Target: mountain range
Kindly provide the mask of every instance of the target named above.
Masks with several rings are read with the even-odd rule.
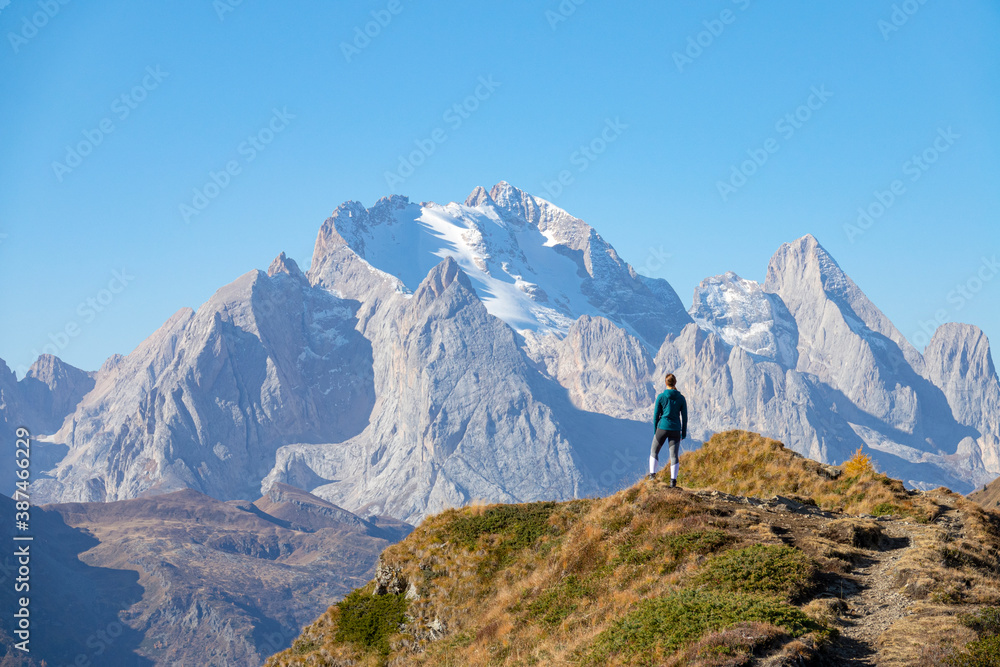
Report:
[[[885,473],[923,489],[944,485],[965,493],[1000,475],[1000,384],[985,334],[970,324],[943,324],[921,355],[810,234],[781,246],[769,261],[763,285],[729,273],[702,280],[687,311],[668,281],[639,275],[590,225],[542,199],[500,181],[488,191],[478,187],[460,204],[415,203],[395,194],[368,208],[354,201],[340,205],[320,228],[307,272],[282,252],[266,271],[254,270],[223,287],[196,310],[181,308],[130,354],[112,356],[95,372],[85,372],[44,354],[20,381],[0,360],[0,436],[9,448],[14,428],[27,425],[33,434],[32,492],[35,503],[72,504],[151,502],[150,498],[196,492],[199,503],[256,502],[274,489],[295,488],[357,517],[380,516],[415,525],[431,513],[477,501],[509,503],[597,496],[625,487],[644,472],[650,436],[650,407],[666,373],[674,372],[691,408],[688,450],[715,433],[735,428],[762,433],[815,460],[838,465],[862,446]],[[3,479],[14,480],[10,451],[0,466]]]

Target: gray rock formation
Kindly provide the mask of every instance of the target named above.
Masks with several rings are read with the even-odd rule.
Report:
[[[66,445],[69,453],[33,487],[39,501],[102,501],[136,497],[148,492],[192,488],[221,499],[258,497],[260,480],[272,466],[276,449],[289,442],[338,442],[359,432],[365,427],[373,402],[371,344],[353,329],[355,304],[310,286],[294,263],[281,256],[272,265],[269,276],[254,270],[221,289],[197,313],[182,309],[132,353],[107,365],[99,374],[95,388],[81,401],[72,418],[48,440]]]
[[[49,354],[43,354],[29,369],[25,377],[18,381],[14,373],[0,359],[0,455],[0,493],[13,494],[14,486],[16,432],[19,427],[25,427],[33,438],[54,432],[59,429],[67,415],[71,414],[84,395],[93,388],[95,374],[82,371]],[[31,458],[33,470],[43,470],[52,466],[66,454],[66,447],[32,441]]]
[[[984,468],[991,473],[1000,473],[1000,382],[993,362],[988,339],[978,327],[966,324],[948,323],[939,327],[924,351],[925,370],[929,380],[944,392],[956,421],[976,431],[960,444],[960,450],[979,460]]]
[[[329,481],[310,488],[311,492],[342,506],[415,521],[426,514],[479,499],[510,502],[579,497],[616,487],[638,474],[642,425],[575,408],[556,382],[537,373],[520,348],[514,330],[489,313],[456,261],[447,256],[412,293],[376,291],[359,311],[359,331],[373,343],[376,401],[370,422],[362,433],[340,444],[292,444],[279,449],[275,467],[264,481],[264,490],[277,481],[297,485],[314,477]],[[351,266],[342,274],[321,256],[314,257],[311,280],[348,294],[357,291]],[[316,253],[341,252],[329,239],[320,238]]]

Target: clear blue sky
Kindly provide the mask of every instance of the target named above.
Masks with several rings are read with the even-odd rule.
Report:
[[[1000,342],[1000,275],[976,285],[983,258],[1000,252],[1000,41],[1000,7],[988,0],[903,2],[861,0],[790,3],[747,1],[617,3],[571,0],[542,2],[295,2],[184,0],[165,3],[12,0],[0,10],[0,121],[0,272],[0,357],[21,371],[55,337],[62,359],[93,370],[111,353],[127,353],[181,306],[199,307],[217,288],[285,251],[306,268],[319,225],[339,203],[353,198],[367,205],[394,191],[418,201],[461,201],[473,187],[505,180],[538,195],[565,170],[572,181],[552,200],[593,225],[636,267],[669,280],[686,304],[699,280],[729,270],[762,281],[768,260],[779,244],[812,232],[905,335],[922,347],[921,324],[937,319],[972,322]],[[180,208],[231,162],[239,172],[187,223]],[[386,176],[420,141],[435,148],[403,182],[388,186]],[[620,123],[602,153],[587,157],[577,151],[600,137],[608,121]],[[844,225],[857,223],[859,206],[881,214],[850,238]],[[768,158],[743,182],[731,172],[753,156]],[[344,50],[373,20],[370,42]],[[481,98],[459,114],[448,109],[478,92]],[[893,202],[880,212],[876,191],[892,193]],[[659,264],[649,250],[662,247],[671,256]],[[952,290],[972,280],[967,299]],[[66,156],[82,142],[86,156]],[[932,163],[911,162],[926,152]]]

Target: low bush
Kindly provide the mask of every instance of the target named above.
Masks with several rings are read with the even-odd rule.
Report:
[[[386,656],[390,650],[388,638],[399,631],[400,625],[404,623],[407,606],[406,594],[373,596],[360,589],[352,592],[336,605],[339,610],[335,640],[339,642],[351,642],[368,651],[373,651]]]
[[[665,596],[644,600],[636,604],[630,612],[599,634],[588,651],[585,659],[588,664],[604,665],[617,656],[631,658],[633,664],[645,665],[660,664],[663,658],[710,633],[741,623],[767,623],[781,628],[791,636],[799,636],[812,631],[822,632],[826,629],[797,609],[772,597],[698,589],[684,589]]]
[[[945,659],[945,663],[950,667],[995,667],[1000,664],[1000,635],[991,635],[969,643],[959,652]]]
[[[696,582],[723,591],[769,594],[791,599],[812,587],[817,568],[812,560],[800,550],[783,545],[754,545],[746,548],[728,551],[708,561],[696,578]]]

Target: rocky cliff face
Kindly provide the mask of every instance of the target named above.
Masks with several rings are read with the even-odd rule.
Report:
[[[353,329],[355,304],[311,287],[294,264],[280,256],[268,274],[252,271],[220,290],[196,313],[188,309],[180,311],[132,353],[103,369],[93,390],[79,403],[71,420],[49,439],[68,446],[68,453],[48,474],[33,484],[37,498],[43,501],[103,501],[136,497],[147,492],[193,488],[222,499],[258,497],[259,482],[273,463],[275,450],[288,442],[337,442],[364,429],[373,403],[371,345]]]
[[[978,459],[983,467],[990,472],[1000,471],[1000,382],[993,362],[988,339],[978,327],[963,324],[947,323],[938,328],[924,352],[925,369],[928,379],[944,393],[956,422],[974,430],[960,443],[960,449],[974,460]]]
[[[312,492],[345,507],[372,509],[415,522],[427,512],[465,504],[476,498],[498,498],[508,502],[587,495],[619,483],[632,469],[615,463],[615,445],[636,435],[639,424],[577,409],[565,399],[561,386],[532,368],[519,346],[513,330],[488,312],[456,261],[447,256],[412,293],[375,294],[366,305],[359,330],[370,341],[374,356],[376,402],[369,425],[358,435],[338,445],[293,444],[282,448],[263,488],[277,481],[300,485],[312,479]],[[328,273],[310,274],[320,285],[326,279],[348,291],[353,286]]]
[[[693,303],[690,312],[698,326],[717,335],[730,346],[738,346],[762,359],[774,361],[786,368],[796,368],[798,360],[798,326],[778,294],[767,293],[759,283],[741,278],[731,271],[723,275],[707,278],[695,289]]]
[[[30,367],[25,377],[18,381],[14,373],[0,359],[0,454],[4,458],[0,462],[0,492],[13,494],[16,479],[14,475],[16,432],[19,427],[26,427],[33,436],[54,432],[59,429],[66,416],[71,414],[84,395],[93,388],[95,374],[82,371],[49,354],[44,354]],[[67,452],[64,446],[37,445],[32,452],[33,470],[45,470],[55,465]]]

